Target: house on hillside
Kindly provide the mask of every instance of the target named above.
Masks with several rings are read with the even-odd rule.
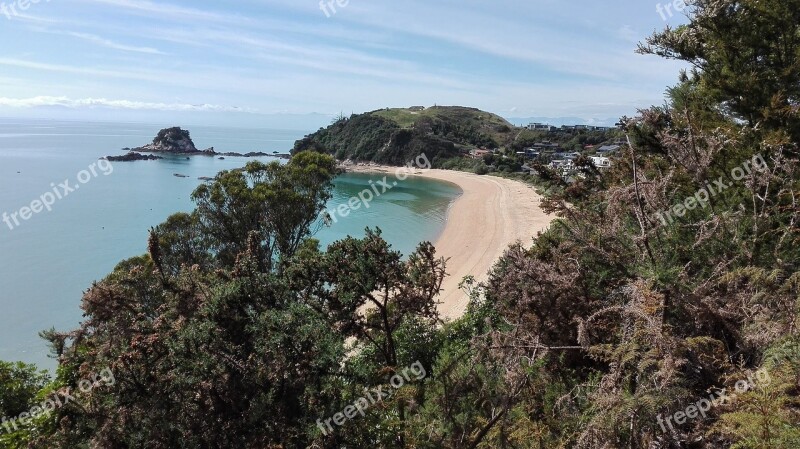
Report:
[[[565,125],[561,126],[561,131],[607,131],[613,128],[602,126],[598,126],[582,124],[583,125]]]
[[[560,145],[556,143],[552,143],[549,141],[544,141],[542,142],[536,143],[530,148],[534,151],[543,152],[555,152],[560,150]]]
[[[548,124],[536,123],[532,123],[527,126],[528,130],[537,131],[550,131],[552,127]]]
[[[423,106],[413,106],[407,109],[412,112],[421,112],[425,110],[426,108]]]
[[[573,160],[569,159],[557,159],[552,161],[551,161],[548,167],[556,173],[560,175],[563,179],[567,179],[568,177],[573,176],[576,172],[576,167]]]
[[[541,153],[537,151],[533,148],[527,148],[522,151],[515,152],[518,156],[519,155],[523,156],[527,158],[537,158]]]
[[[495,153],[491,150],[483,149],[478,149],[470,151],[470,156],[474,159],[482,159],[485,155],[489,154],[493,154]]]
[[[555,159],[560,159],[573,161],[573,160],[577,159],[578,156],[580,156],[580,153],[574,152],[558,152],[553,155]]]
[[[607,157],[590,157],[591,160],[595,167],[601,170],[607,169],[611,167],[611,160]]]

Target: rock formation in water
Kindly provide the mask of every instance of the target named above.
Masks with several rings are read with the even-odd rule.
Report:
[[[111,162],[128,162],[144,160],[159,160],[164,158],[154,155],[144,155],[140,153],[134,152],[130,152],[122,156],[108,156],[103,158]]]
[[[201,153],[196,147],[192,140],[188,130],[184,130],[179,127],[173,127],[160,130],[152,143],[135,149],[133,151],[160,153],[158,152],[180,154],[188,154]],[[209,151],[213,154],[213,148]]]

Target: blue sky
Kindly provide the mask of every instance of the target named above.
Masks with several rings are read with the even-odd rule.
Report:
[[[17,16],[0,16],[0,116],[64,116],[110,120],[144,120],[149,117],[204,117],[209,121],[257,121],[283,114],[331,114],[359,112],[381,108],[439,104],[473,106],[509,117],[578,117],[590,120],[632,115],[637,108],[662,103],[665,87],[675,83],[680,64],[634,53],[637,41],[668,24],[679,24],[683,18],[677,14],[665,21],[649,0],[588,1],[538,0],[349,0],[347,4],[322,11],[319,0],[241,0],[237,2],[116,0],[41,0],[22,11],[17,0],[0,0],[17,8]]]

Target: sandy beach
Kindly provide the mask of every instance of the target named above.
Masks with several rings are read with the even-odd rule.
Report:
[[[537,233],[546,229],[554,217],[544,213],[539,206],[541,198],[532,187],[524,183],[492,176],[480,176],[468,173],[444,170],[415,170],[413,175],[457,184],[464,193],[451,205],[444,230],[435,243],[439,255],[449,259],[447,266],[448,277],[444,281],[440,302],[440,311],[444,319],[455,319],[463,315],[468,304],[468,296],[457,287],[465,276],[471,275],[481,282],[487,279],[487,274],[509,245],[519,241],[528,246]],[[380,172],[395,173],[396,168],[375,166],[347,166],[347,170],[353,172]]]

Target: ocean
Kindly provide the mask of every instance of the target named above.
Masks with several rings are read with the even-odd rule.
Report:
[[[0,118],[0,220],[0,360],[34,363],[44,369],[54,369],[55,361],[49,358],[47,344],[37,336],[40,331],[54,327],[62,332],[76,328],[81,320],[80,302],[83,291],[109,273],[119,261],[145,253],[148,230],[174,213],[193,210],[190,194],[201,182],[200,177],[214,177],[219,171],[243,167],[251,158],[226,157],[223,161],[213,157],[171,157],[164,160],[108,163],[98,160],[103,156],[124,154],[120,148],[136,147],[150,142],[159,129],[172,124],[96,123]],[[434,241],[444,226],[448,207],[461,192],[455,185],[415,178],[396,180],[390,173],[391,189],[373,199],[368,207],[358,207],[314,235],[324,246],[347,236],[363,236],[365,227],[380,227],[385,239],[406,255],[422,241]],[[305,132],[288,130],[190,127],[192,137],[199,149],[214,147],[217,151],[246,153],[252,151],[286,153]],[[336,209],[381,181],[384,175],[348,174],[338,177],[329,210]],[[267,162],[275,159],[267,157],[257,159]]]

